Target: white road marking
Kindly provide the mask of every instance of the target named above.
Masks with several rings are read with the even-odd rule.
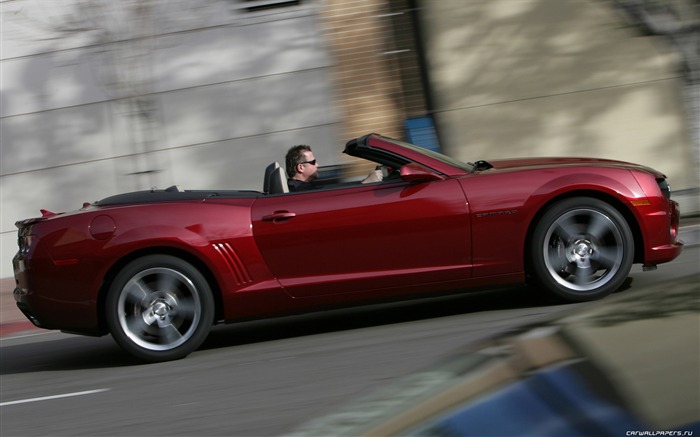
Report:
[[[19,404],[36,402],[63,398],[79,396],[94,394],[111,390],[106,388],[104,389],[100,389],[78,392],[57,395],[41,397],[28,399],[5,402],[0,403],[0,407]]]

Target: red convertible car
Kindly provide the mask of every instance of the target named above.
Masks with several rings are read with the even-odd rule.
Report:
[[[147,362],[182,358],[200,346],[213,324],[268,317],[380,300],[430,296],[480,287],[529,282],[561,299],[576,302],[598,299],[617,290],[626,279],[633,262],[649,268],[676,258],[683,248],[678,238],[679,211],[664,175],[647,167],[618,161],[576,158],[499,160],[465,163],[375,133],[347,142],[344,153],[376,163],[386,176],[380,183],[364,184],[354,181],[336,181],[308,191],[288,193],[284,170],[275,164],[267,167],[264,191],[182,191],[176,187],[117,195],[89,204],[74,212],[56,213],[42,210],[42,216],[17,222],[19,250],[13,261],[16,283],[14,294],[19,309],[38,327],[89,335],[110,334],[123,349]]]

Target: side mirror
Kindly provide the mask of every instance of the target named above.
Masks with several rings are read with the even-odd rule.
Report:
[[[430,182],[444,180],[444,177],[432,171],[425,167],[415,163],[410,163],[400,167],[400,176],[404,181],[417,183],[422,182]]]

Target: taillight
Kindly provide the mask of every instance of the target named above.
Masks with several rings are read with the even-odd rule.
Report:
[[[31,225],[26,227],[21,227],[18,232],[18,244],[20,253],[28,253],[35,240],[35,236],[33,235]]]

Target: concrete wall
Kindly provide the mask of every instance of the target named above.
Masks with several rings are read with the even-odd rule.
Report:
[[[434,95],[436,121],[444,150],[459,159],[469,161],[507,157],[540,156],[589,156],[626,160],[648,165],[666,173],[674,189],[694,188],[698,186],[697,162],[692,150],[687,119],[684,115],[682,88],[677,57],[661,38],[641,36],[620,17],[609,2],[601,0],[493,0],[487,1],[440,0],[422,2],[427,57]]]
[[[54,19],[61,9],[41,1],[2,3],[2,50],[0,91],[2,95],[0,177],[1,232],[0,277],[12,276],[11,259],[16,250],[16,220],[37,216],[40,208],[58,211],[74,210],[84,203],[122,192],[178,184],[184,189],[233,188],[262,190],[264,166],[275,160],[282,162],[287,149],[296,143],[312,144],[321,162],[330,164],[338,160],[343,144],[337,144],[337,118],[333,109],[328,74],[330,62],[319,35],[317,1],[304,1],[300,6],[252,13],[231,9],[233,2],[202,2],[220,9],[213,10],[171,11],[177,19],[132,42],[95,43],[89,34],[66,35],[46,32],[37,19]],[[195,13],[201,14],[200,20],[179,20]],[[171,8],[175,3],[166,0],[159,5]],[[148,116],[138,115],[146,103]],[[124,89],[124,83],[131,83],[137,90]],[[159,11],[163,19],[168,11]]]

